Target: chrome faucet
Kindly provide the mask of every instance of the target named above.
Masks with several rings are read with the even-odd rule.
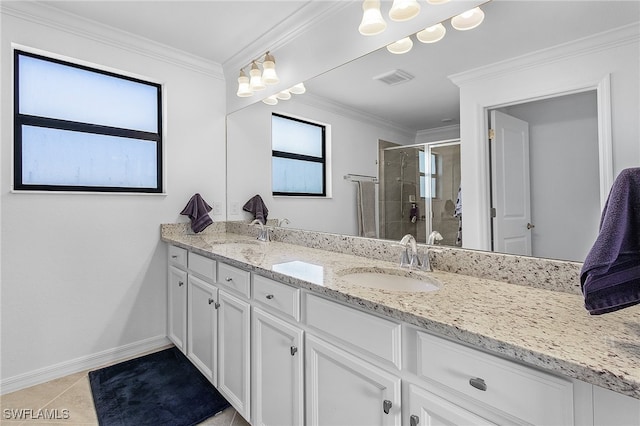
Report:
[[[249,224],[252,225],[258,225],[260,228],[260,230],[257,238],[259,241],[268,242],[270,241],[269,229],[265,227],[263,223],[260,220],[256,219]]]
[[[285,218],[281,218],[283,219],[278,219],[277,227],[282,227],[284,223],[285,224],[290,224],[290,223],[289,219]]]
[[[433,245],[438,241],[444,240],[441,234],[437,231],[434,231],[430,233],[426,244]]]
[[[410,234],[406,234],[400,241],[400,245],[404,247],[405,249],[402,254],[400,264],[401,267],[407,266],[412,267],[421,267],[421,262],[418,255],[417,243],[414,237]]]

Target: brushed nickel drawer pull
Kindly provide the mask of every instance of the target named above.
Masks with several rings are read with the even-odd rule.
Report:
[[[472,378],[469,380],[469,384],[473,387],[477,389],[482,391],[486,391],[487,389],[487,385],[483,379],[481,378]]]

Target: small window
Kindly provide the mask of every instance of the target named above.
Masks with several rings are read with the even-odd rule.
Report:
[[[280,115],[272,114],[272,187],[273,195],[303,196],[326,196],[326,126]]]
[[[133,192],[156,193],[162,192],[162,144],[161,89],[160,85],[35,54],[16,50],[14,58],[15,73],[14,124],[14,189],[19,190],[114,192]]]

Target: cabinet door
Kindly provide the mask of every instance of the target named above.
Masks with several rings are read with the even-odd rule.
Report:
[[[187,345],[187,356],[198,369],[216,386],[217,382],[217,323],[218,291],[216,287],[190,274],[188,278],[188,291],[187,328],[188,332]]]
[[[304,424],[303,411],[303,353],[302,343],[303,331],[299,328],[273,316],[258,308],[254,308],[252,315],[252,381],[254,409],[253,420],[255,425],[276,426],[299,425]]]
[[[399,378],[351,354],[306,333],[305,344],[305,364],[307,425],[341,425],[350,426],[401,425],[401,395]]]
[[[459,426],[474,425],[481,426],[494,424],[434,394],[411,384],[409,386],[409,426]]]
[[[218,331],[219,348],[218,353],[218,389],[240,414],[246,419],[250,419],[250,307],[249,303],[231,295],[223,290],[219,290]]]
[[[184,353],[186,349],[187,317],[186,319],[187,299],[187,273],[173,266],[169,266],[168,275],[168,315],[167,334],[170,340]]]

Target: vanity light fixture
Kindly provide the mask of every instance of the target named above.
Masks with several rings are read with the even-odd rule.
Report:
[[[380,34],[386,29],[387,25],[382,16],[380,9],[380,0],[364,0],[362,5],[363,11],[363,17],[358,29],[362,35],[370,36]]]
[[[440,41],[444,37],[446,33],[446,29],[442,23],[438,23],[421,31],[415,34],[418,40],[423,43],[434,43]]]
[[[262,100],[262,102],[268,105],[276,105],[278,104],[278,100],[277,95],[272,95]]]
[[[249,79],[245,73],[243,69],[241,69],[238,79],[238,86],[237,97],[249,97],[253,95],[253,92],[250,87],[249,83]]]
[[[387,46],[388,51],[394,54],[403,54],[409,52],[413,46],[413,43],[410,37],[406,37],[393,43]]]
[[[452,27],[458,30],[464,31],[473,29],[480,25],[483,21],[485,16],[483,11],[478,7],[476,7],[452,18],[451,23]]]
[[[287,100],[291,99],[291,94],[289,90],[287,89],[280,92],[276,95],[277,99],[282,100]]]
[[[265,54],[258,58],[253,60],[247,65],[240,69],[240,74],[238,78],[238,86],[237,97],[247,97],[252,96],[255,91],[264,90],[267,85],[272,85],[280,82],[275,70],[275,60],[268,50]],[[246,75],[244,69],[248,67],[250,68],[249,72],[250,78]],[[262,65],[263,70],[261,71],[258,64]]]
[[[290,88],[289,91],[292,94],[302,94],[306,92],[306,88],[304,85],[304,83],[300,82],[302,83],[299,83]]]
[[[391,8],[389,12],[389,16],[391,20],[398,22],[406,21],[411,19],[418,15],[420,11],[420,4],[415,0],[394,0]]]

